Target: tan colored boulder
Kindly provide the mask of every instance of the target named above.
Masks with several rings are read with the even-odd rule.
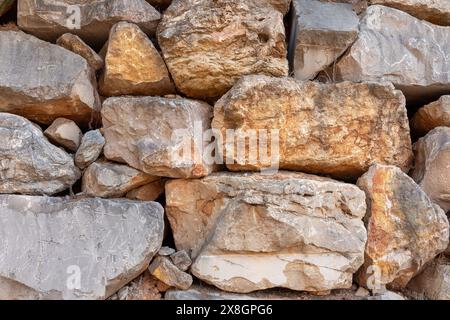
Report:
[[[212,172],[214,165],[204,162],[202,136],[204,131],[210,128],[212,115],[212,107],[203,102],[181,98],[137,97],[117,97],[108,99],[103,103],[102,116],[106,144],[104,148],[104,156],[110,160],[123,163],[149,174],[165,177],[180,178],[197,178],[205,176]]]
[[[191,275],[178,269],[171,261],[168,257],[158,256],[152,262],[149,267],[149,271],[155,278],[164,283],[170,287],[174,287],[180,289],[187,290],[192,285],[193,279]]]
[[[442,126],[450,127],[450,95],[445,95],[438,100],[427,105],[419,109],[415,114],[411,122],[412,128],[418,135],[422,136],[426,134],[431,130],[437,127]]]
[[[126,22],[120,22],[111,29],[109,40],[106,46],[105,57],[105,68],[100,79],[99,86],[100,93],[104,96],[134,95],[153,96],[162,96],[176,92],[172,83],[165,63],[151,41],[147,36],[137,25]]]
[[[48,41],[53,42],[62,35],[69,32],[77,35],[88,44],[97,48],[102,46],[107,40],[111,27],[115,24],[121,21],[126,21],[137,24],[145,33],[151,36],[155,35],[156,29],[162,15],[145,0],[98,0],[94,1],[84,0],[60,0],[56,1],[50,0],[18,0],[18,6],[17,23],[21,29],[42,39]]]
[[[429,197],[442,208],[447,213],[450,209],[450,169],[450,128],[446,127],[437,127],[429,132],[426,136],[420,139],[414,146],[415,158],[415,166],[411,173],[412,178],[416,181]]]
[[[19,31],[0,31],[0,111],[17,114],[23,116],[29,120],[43,124],[50,124],[57,118],[64,117],[75,121],[78,125],[87,126],[98,118],[100,107],[100,100],[96,88],[96,82],[94,73],[85,59],[78,55],[60,47],[40,40],[32,36]]]
[[[164,192],[166,179],[159,179],[143,186],[132,190],[127,193],[126,196],[128,199],[146,201],[156,201]]]
[[[111,198],[118,198],[123,196],[129,191],[154,181],[159,180],[159,177],[152,176],[139,171],[126,165],[100,160],[90,165],[84,172],[82,182],[82,190],[83,194],[94,197]]]
[[[72,152],[76,152],[81,142],[83,136],[82,132],[75,122],[71,120],[63,118],[58,118],[44,131],[44,135],[53,143],[57,145],[61,146]]]
[[[233,88],[216,103],[212,127],[220,132],[223,137],[219,150],[223,156],[228,168],[233,171],[255,171],[278,166],[279,168],[317,174],[328,175],[339,178],[356,178],[364,173],[375,162],[397,165],[408,172],[412,159],[412,148],[404,96],[390,84],[345,82],[336,84],[323,84],[316,82],[303,82],[288,78],[278,78],[262,76],[245,76]],[[270,149],[272,155],[265,157],[262,152],[254,156],[248,142],[244,147],[238,148],[242,140],[253,132],[257,147]],[[227,132],[231,129],[235,129],[233,135]]]
[[[196,277],[225,291],[243,293],[277,287],[316,292],[339,288],[351,288],[352,276],[362,264],[366,233],[362,219],[366,211],[365,194],[356,186],[325,178],[299,173],[281,171],[273,175],[264,175],[257,173],[216,173],[199,180],[171,180],[166,185],[166,211],[178,250],[186,250],[194,261],[191,271]]]
[[[438,25],[450,26],[450,1],[446,0],[370,0],[371,4],[378,4],[391,7],[396,8],[403,11],[408,13],[420,19],[425,20]]]
[[[346,80],[358,82],[363,81],[390,81],[405,94],[406,98],[412,103],[418,104],[425,100],[448,93],[450,89],[450,75],[448,71],[450,66],[448,55],[450,51],[450,27],[437,26],[425,21],[420,20],[402,11],[396,9],[378,5],[369,7],[361,20],[358,38],[347,53],[337,64],[333,76],[338,80]]]
[[[365,221],[367,226],[368,238],[366,246],[364,264],[358,273],[357,280],[359,284],[376,292],[383,289],[386,285],[392,289],[402,290],[414,276],[419,273],[424,265],[446,249],[449,242],[449,223],[443,210],[433,203],[421,188],[408,176],[398,168],[393,166],[373,165],[366,174],[359,179],[357,185],[366,192],[368,209]]]
[[[433,300],[450,300],[450,260],[443,257],[442,258],[438,258],[428,264],[424,271],[417,276],[409,283],[408,288],[410,290],[414,293],[417,298],[421,299],[425,298]]]
[[[104,62],[102,57],[101,57],[90,47],[79,37],[75,35],[70,33],[66,33],[57,39],[56,43],[60,46],[77,54],[81,56],[86,59],[89,65],[96,71],[101,70],[104,66]]]
[[[285,40],[285,32],[282,14],[269,5],[264,5],[258,0],[249,0],[245,1],[237,0],[174,0],[171,5],[165,12],[161,22],[158,27],[158,41],[161,47],[163,55],[176,86],[181,92],[190,97],[206,100],[215,100],[228,91],[241,76],[251,74],[263,74],[277,76],[288,76],[287,52]]]

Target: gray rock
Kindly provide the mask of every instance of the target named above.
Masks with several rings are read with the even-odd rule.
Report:
[[[450,49],[450,27],[442,27],[417,19],[402,11],[395,9],[378,5],[374,5],[368,8],[360,24],[360,32],[357,40],[346,55],[342,58],[336,66],[336,79],[355,81],[391,81],[399,89],[403,91],[408,100],[419,103],[425,98],[438,96],[450,92],[450,60],[448,56]]]
[[[75,122],[71,120],[63,118],[57,118],[44,132],[44,134],[51,142],[55,144],[63,147],[72,152],[76,152],[80,144],[83,135],[82,132]]]
[[[332,3],[315,0],[293,0],[292,25],[289,58],[294,70],[294,77],[300,80],[307,80],[312,79],[321,71],[333,63],[337,58],[341,56],[350,45],[357,39],[359,20],[356,14],[352,9],[352,5],[345,3]]]
[[[175,266],[179,268],[182,271],[187,271],[193,262],[185,250],[181,250],[170,255],[170,258]]]
[[[163,256],[169,256],[175,253],[177,251],[174,249],[166,246],[164,247],[163,247],[159,250],[158,255]]]
[[[21,115],[32,121],[44,124],[50,124],[57,118],[61,117],[73,120],[80,125],[86,126],[95,121],[98,117],[100,109],[100,102],[96,87],[96,83],[93,71],[89,66],[86,60],[80,56],[56,45],[45,42],[19,31],[0,31],[0,56],[2,60],[0,67],[0,111],[12,113]]]
[[[414,278],[408,285],[408,289],[412,291],[417,296],[421,298],[425,297],[434,300],[450,300],[450,260],[442,257],[436,259],[427,265],[423,272]]]
[[[93,163],[87,168],[83,174],[82,187],[83,194],[94,197],[111,198],[115,198],[124,196],[128,192],[134,189],[160,179],[159,177],[152,176],[123,164],[119,164],[107,161],[98,161]]]
[[[154,254],[158,251],[162,243],[164,223],[163,218],[163,209],[158,203],[121,200],[83,199],[79,200],[67,200],[63,198],[34,197],[28,196],[1,195],[0,200],[0,258],[0,298],[5,299],[34,295],[38,299],[103,299],[114,293],[145,270]]]
[[[94,1],[78,0],[60,0],[56,1],[48,0],[19,0],[17,20],[18,26],[23,30],[44,40],[52,42],[65,33],[69,32],[77,35],[90,45],[97,47],[102,46],[107,40],[111,27],[116,23],[122,21],[127,21],[137,24],[146,33],[151,36],[155,35],[157,25],[161,17],[160,13],[147,2],[144,0],[98,0]]]
[[[48,141],[40,128],[26,119],[16,115],[5,113],[0,113],[0,163],[0,193],[11,193],[47,195],[55,194],[71,187],[81,176],[80,171],[75,166],[72,157],[62,149],[55,146]]]
[[[157,256],[149,266],[149,271],[153,276],[167,285],[171,287],[175,287],[179,289],[187,290],[192,284],[193,280],[191,275],[180,270],[166,257],[162,256]]]
[[[80,145],[75,155],[75,164],[81,169],[85,168],[91,164],[96,161],[101,154],[105,144],[105,140],[103,136],[99,130],[91,130],[86,133],[83,137]]]
[[[103,58],[99,55],[82,40],[82,39],[75,35],[70,33],[64,34],[56,40],[56,43],[66,49],[78,54],[87,60],[88,63],[96,72],[104,67],[104,62]]]

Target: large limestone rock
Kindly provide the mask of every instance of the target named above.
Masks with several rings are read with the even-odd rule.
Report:
[[[195,261],[190,270],[196,277],[227,291],[243,293],[275,287],[284,287],[296,290],[317,291],[351,287],[353,273],[362,265],[366,233],[362,220],[366,210],[364,193],[356,186],[306,174],[281,171],[271,176],[254,173],[215,173],[200,180],[171,180],[166,185],[166,212],[172,228],[177,249],[187,251]]]
[[[414,292],[414,294],[421,298],[425,297],[432,300],[450,300],[450,260],[443,258],[436,259],[427,266],[424,271],[412,280],[408,285],[408,289]]]
[[[97,161],[90,165],[83,174],[82,187],[82,192],[89,196],[107,198],[116,198],[124,196],[128,192],[144,185],[160,179],[159,177],[151,176],[126,165],[105,161]]]
[[[163,209],[159,204],[151,202],[121,201],[94,199],[72,200],[57,198],[4,195],[0,197],[0,254],[0,299],[12,299],[11,295],[24,296],[35,299],[99,299],[108,297],[145,270],[154,254],[158,251],[162,243],[164,226]]]
[[[57,44],[81,56],[86,59],[88,63],[95,71],[99,71],[104,67],[104,63],[103,58],[99,55],[80,38],[76,35],[69,33],[64,34],[56,40]]]
[[[69,151],[76,152],[81,142],[83,136],[82,132],[79,128],[74,121],[63,118],[58,118],[44,131],[44,135],[53,143],[61,146],[69,150]]]
[[[450,26],[450,1],[446,0],[369,0],[373,4],[379,4],[392,7],[406,12],[420,19],[429,21],[433,23],[446,26]]]
[[[384,6],[376,5],[368,8],[365,15],[361,21],[358,39],[347,53],[336,66],[336,78],[353,81],[391,81],[397,88],[401,89],[410,101],[418,104],[425,97],[434,97],[450,92],[450,60],[448,56],[450,49],[450,28],[433,25],[427,22],[419,20],[402,11]]]
[[[102,152],[105,144],[105,140],[103,136],[99,130],[91,130],[86,133],[82,138],[81,143],[75,155],[75,163],[80,169],[84,169],[98,159]]]
[[[105,69],[101,77],[99,85],[100,93],[104,96],[135,95],[152,96],[163,96],[169,94],[174,93],[175,89],[172,83],[165,63],[152,43],[145,33],[143,33],[137,25],[125,22],[120,22],[111,29],[109,40],[106,48]]]
[[[243,75],[252,74],[263,74],[277,76],[286,76],[288,72],[288,64],[286,54],[285,32],[283,22],[283,15],[272,7],[258,0],[243,1],[239,0],[174,0],[171,5],[165,12],[158,29],[158,41],[161,47],[163,55],[176,85],[180,91],[190,97],[211,100],[217,99],[231,88],[236,81]]]
[[[43,41],[19,31],[0,31],[0,54],[2,61],[0,65],[0,111],[19,114],[33,121],[45,124],[51,124],[56,118],[63,117],[73,120],[82,125],[87,125],[97,117],[100,109],[100,101],[96,89],[96,84],[94,75],[86,60],[76,54],[57,46]]]
[[[424,137],[420,139],[414,146],[415,157],[416,157],[414,169],[411,173],[412,177],[435,203],[436,203],[446,212],[450,210],[450,169],[450,128],[446,127],[437,127],[431,131]]]
[[[118,22],[122,21],[126,21],[137,24],[146,33],[151,36],[155,34],[161,15],[157,10],[144,0],[98,0],[94,1],[86,0],[18,0],[18,8],[17,23],[21,29],[44,40],[52,42],[65,33],[73,33],[81,37],[85,42],[96,47],[102,46],[107,40],[111,27]]]
[[[108,159],[119,162],[126,163],[132,167],[152,175],[179,178],[196,178],[206,176],[212,171],[213,167],[204,161],[202,136],[204,131],[210,128],[212,113],[212,107],[203,102],[179,98],[139,97],[118,97],[108,99],[103,103],[102,115],[106,144],[104,148],[104,154]]]
[[[427,105],[419,109],[414,116],[411,122],[412,123],[412,127],[417,134],[421,136],[427,134],[431,130],[437,127],[442,126],[450,127],[450,95],[445,95],[438,100]]]
[[[73,158],[62,149],[55,146],[48,141],[44,136],[42,131],[38,126],[19,116],[0,112],[0,193],[11,193],[47,195],[55,194],[69,188],[79,179],[81,174],[74,164]]]
[[[1,16],[9,10],[15,2],[17,0],[0,0],[0,16]]]
[[[358,17],[354,11],[351,4],[341,3],[324,2],[317,0],[294,0],[293,5],[291,38],[289,51],[290,60],[294,70],[294,78],[301,80],[308,80],[312,79],[321,71],[337,60],[357,38],[359,21]]]
[[[438,254],[446,249],[449,242],[449,225],[446,215],[438,206],[434,204],[415,182],[398,168],[393,166],[373,165],[368,172],[359,179],[357,185],[366,192],[368,210],[365,220],[367,226],[368,238],[365,253],[364,265],[358,273],[357,279],[360,284],[374,291],[382,290],[385,284],[394,289],[402,289],[420,271],[424,264],[431,260]]]
[[[248,76],[243,78],[224,96],[216,103],[212,127],[222,133],[221,149],[228,168],[233,171],[247,170],[258,170],[271,167],[278,161],[278,168],[318,174],[325,174],[340,178],[355,178],[366,172],[370,165],[375,162],[398,165],[405,171],[409,169],[412,158],[412,150],[404,96],[390,84],[366,83],[355,83],[323,84],[315,82],[303,82],[288,78],[278,78],[262,76]],[[245,147],[239,148],[245,136],[253,132],[256,136],[256,147],[260,149],[266,147],[272,152],[261,152],[254,157],[248,141]],[[229,129],[235,129],[234,136],[225,131]]]

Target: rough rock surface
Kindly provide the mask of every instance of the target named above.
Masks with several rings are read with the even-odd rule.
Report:
[[[413,102],[419,102],[425,97],[432,97],[448,93],[450,89],[450,60],[448,56],[450,49],[450,27],[444,27],[433,25],[427,22],[419,20],[399,10],[382,6],[376,5],[368,8],[365,15],[361,21],[358,39],[347,53],[336,66],[336,78],[353,81],[391,81],[395,86],[403,91],[407,98]]]
[[[68,32],[76,34],[90,45],[97,47],[102,46],[107,40],[111,27],[118,22],[122,21],[126,21],[137,24],[143,31],[151,36],[155,34],[161,15],[157,10],[144,0],[98,0],[94,1],[86,0],[58,0],[57,2],[50,0],[18,0],[18,10],[17,21],[20,28],[25,31],[47,41],[54,41],[63,34]]]
[[[70,33],[66,33],[57,39],[56,43],[60,46],[77,54],[81,56],[86,59],[89,65],[96,71],[98,71],[104,67],[104,63],[103,58],[99,55],[82,40],[82,39],[75,35]]]
[[[244,1],[238,0],[174,0],[171,5],[166,11],[158,27],[158,41],[170,72],[178,89],[188,96],[208,100],[215,100],[228,91],[242,75],[253,74],[263,74],[277,76],[288,76],[287,52],[285,40],[285,33],[282,14],[268,5],[261,5],[261,1],[253,0]]]
[[[75,163],[80,169],[84,169],[98,159],[102,152],[103,148],[105,144],[105,140],[103,136],[99,130],[91,130],[86,133],[83,137],[80,145],[75,155]]]
[[[96,89],[95,77],[86,60],[78,55],[60,47],[43,41],[19,31],[0,31],[0,56],[2,60],[0,67],[0,111],[22,115],[30,120],[45,124],[51,124],[57,117],[64,117],[75,121],[79,124],[86,125],[96,117],[100,109],[100,101]]]
[[[193,279],[191,275],[180,270],[166,257],[158,256],[152,262],[149,267],[149,271],[153,276],[167,285],[173,287],[180,289],[187,290],[192,285]]]
[[[110,198],[116,198],[124,196],[129,191],[159,179],[159,177],[152,176],[125,165],[101,160],[91,164],[86,170],[83,175],[82,186],[82,192],[87,195],[95,197]]]
[[[403,289],[407,284],[421,269],[427,262],[432,260],[435,256],[446,249],[449,242],[449,225],[446,215],[438,206],[434,204],[415,182],[398,168],[393,166],[373,165],[368,172],[359,179],[357,185],[366,192],[368,210],[365,219],[367,227],[368,236],[363,267],[359,270],[357,278],[359,284],[375,291],[382,290],[385,285],[394,289]]]
[[[278,160],[280,168],[318,174],[325,174],[340,178],[355,178],[366,172],[370,165],[375,162],[397,165],[407,172],[412,161],[412,148],[404,96],[390,84],[366,83],[355,83],[323,84],[316,82],[303,82],[288,78],[278,78],[262,76],[248,76],[242,78],[231,90],[216,103],[212,127],[220,131],[223,137],[221,150],[228,168],[233,171],[246,170],[257,170],[270,167]],[[232,152],[239,144],[245,134],[249,134],[251,130],[263,130],[264,135],[259,131],[257,136],[259,148],[267,146],[272,155],[264,157],[262,153],[254,160],[247,144],[240,153],[245,155],[239,157],[239,151]],[[227,138],[226,129],[234,129],[235,138]],[[277,133],[279,129],[279,143],[272,143]]]
[[[173,263],[176,267],[182,271],[187,271],[192,264],[192,261],[186,251],[182,250],[181,250],[170,255],[170,258]]]
[[[0,295],[9,292],[15,295],[46,299],[96,299],[108,297],[145,270],[154,254],[158,251],[162,243],[164,223],[163,218],[163,209],[159,204],[151,202],[120,201],[96,199],[70,200],[58,198],[4,195],[0,197],[0,252]],[[9,299],[10,295],[2,298]]]
[[[14,4],[16,0],[0,0],[0,17],[10,9],[11,9],[12,5]]]
[[[352,275],[362,265],[366,233],[362,220],[366,210],[364,193],[356,186],[329,179],[299,173],[281,172],[271,176],[254,173],[216,173],[199,180],[171,180],[166,185],[166,211],[178,250],[186,250],[194,260],[191,270],[196,277],[227,291],[243,293],[275,287],[284,287],[296,290],[323,291],[338,288],[349,288],[352,284]]]
[[[420,19],[428,21],[439,25],[450,26],[450,1],[446,0],[370,0],[371,4],[378,4],[393,7],[406,12]]]
[[[73,152],[76,152],[81,142],[83,136],[82,132],[75,122],[71,120],[63,118],[58,118],[44,131],[44,135],[53,143],[61,146]]]
[[[431,130],[437,127],[442,126],[450,127],[450,95],[445,95],[438,100],[427,105],[419,109],[414,116],[411,122],[412,128],[417,134],[421,136],[427,134]]]
[[[22,117],[16,115],[5,113],[0,113],[0,193],[11,193],[47,195],[55,194],[71,187],[80,177],[80,172],[75,166],[72,157],[63,150],[55,146],[48,141],[39,127]]]
[[[100,80],[99,87],[100,93],[104,96],[134,95],[153,96],[162,96],[176,92],[171,80],[166,65],[151,41],[147,36],[137,25],[125,22],[120,22],[111,29],[109,40],[106,46],[105,67]]]
[[[212,170],[212,166],[204,163],[202,146],[197,137],[200,133],[200,141],[204,131],[209,128],[212,116],[212,107],[202,102],[180,98],[138,97],[118,97],[108,99],[103,103],[102,115],[106,144],[103,152],[108,159],[119,162],[126,163],[132,167],[153,175],[177,178],[195,178],[208,175]],[[183,149],[192,150],[191,154],[183,153]]]
[[[431,262],[424,270],[424,271],[414,278],[408,285],[408,289],[412,291],[421,298],[425,297],[434,300],[450,300],[450,260],[443,258],[438,258]]]
[[[258,4],[258,1],[262,4],[269,4],[279,11],[284,14],[288,13],[288,12],[290,8],[291,0],[260,0],[256,0]]]
[[[359,21],[358,17],[352,8],[352,4],[323,2],[318,0],[293,0],[292,25],[289,58],[293,66],[295,78],[301,80],[308,80],[312,79],[321,71],[336,61],[357,38]]]
[[[450,165],[450,128],[446,127],[437,127],[429,132],[426,136],[420,139],[414,146],[415,157],[416,157],[414,169],[411,173],[412,178],[416,181],[429,197],[442,208],[447,213],[450,209],[450,173],[449,169]]]
[[[146,201],[155,201],[164,193],[166,180],[164,179],[159,179],[143,186],[132,190],[127,193],[126,196],[128,199]]]

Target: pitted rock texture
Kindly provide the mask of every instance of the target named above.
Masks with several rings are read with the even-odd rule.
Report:
[[[421,136],[427,134],[431,130],[437,127],[442,126],[450,127],[450,95],[445,95],[438,100],[427,105],[421,108],[417,111],[412,119],[412,128],[416,134],[421,135]]]
[[[358,17],[352,8],[352,4],[342,3],[332,3],[315,0],[293,0],[293,7],[289,58],[294,70],[294,78],[301,80],[311,80],[321,71],[336,61],[357,38],[359,21]]]
[[[168,94],[175,93],[175,88],[171,80],[165,63],[149,38],[140,29],[137,25],[125,22],[120,22],[111,29],[110,36],[106,48],[105,67],[99,83],[100,93],[104,96],[135,95],[150,96],[163,96]]]
[[[124,196],[128,192],[134,189],[155,181],[160,180],[160,178],[146,174],[142,172],[123,164],[119,164],[107,161],[100,160],[90,165],[83,174],[82,187],[83,194],[94,197],[111,198],[118,198]]]
[[[215,100],[228,91],[241,76],[251,74],[263,74],[277,76],[288,76],[287,52],[282,14],[271,6],[256,0],[243,1],[239,0],[174,0],[171,5],[165,12],[161,22],[158,27],[158,41],[161,47],[163,55],[176,86],[181,92],[190,97],[208,100]]]
[[[104,299],[135,278],[145,270],[154,254],[158,251],[162,243],[164,223],[163,218],[163,208],[158,203],[93,199],[73,200],[59,198],[0,195],[0,252],[0,294],[5,300],[12,297],[3,295],[14,285],[15,289],[10,292],[16,295],[31,295],[40,299]],[[77,275],[81,276],[78,284]]]
[[[213,166],[204,162],[202,137],[204,131],[210,128],[213,110],[211,106],[203,102],[181,98],[137,97],[118,97],[108,99],[103,103],[102,116],[106,144],[104,148],[104,156],[110,160],[120,162],[152,175],[176,178],[196,178],[206,176],[213,170]]]
[[[19,31],[0,31],[0,55],[2,59],[0,66],[0,111],[18,114],[23,116],[32,121],[44,124],[51,124],[56,118],[63,117],[73,120],[79,124],[86,126],[97,118],[100,110],[100,102],[96,88],[96,83],[94,75],[86,60],[78,55],[55,45],[40,40],[32,36]]]
[[[449,242],[449,223],[443,210],[433,203],[425,193],[410,177],[394,166],[373,165],[368,172],[359,179],[357,185],[366,192],[368,209],[365,221],[367,226],[368,238],[365,251],[364,265],[358,272],[357,280],[359,284],[376,291],[382,290],[385,285],[392,289],[397,290],[403,289],[414,276],[419,273],[424,265],[446,249]]]
[[[396,9],[378,5],[374,5],[368,8],[360,23],[360,30],[358,38],[346,55],[336,65],[336,79],[355,81],[391,81],[395,86],[403,91],[405,95],[411,102],[418,103],[425,97],[434,97],[450,92],[450,59],[448,53],[450,49],[450,27],[437,26],[413,17],[406,13]]]
[[[62,0],[55,1],[50,0],[18,0],[18,10],[17,21],[19,28],[44,40],[52,42],[65,33],[73,33],[77,35],[90,45],[97,47],[102,46],[107,40],[111,27],[118,22],[122,21],[126,21],[137,24],[146,33],[151,36],[155,35],[157,26],[161,18],[161,14],[147,2],[143,0]]]
[[[55,146],[48,141],[40,128],[26,119],[16,115],[5,113],[0,113],[0,194],[10,193],[46,195],[52,195],[70,188],[81,176],[80,171],[76,168],[72,157],[62,149]]]
[[[237,84],[215,104],[214,116],[212,127],[222,133],[220,150],[228,167],[232,171],[254,171],[277,166],[282,169],[295,170],[309,173],[330,175],[339,178],[356,178],[363,174],[374,162],[397,165],[407,172],[410,168],[412,157],[412,148],[404,96],[390,84],[345,82],[336,84],[323,84],[316,82],[303,82],[288,78],[280,78],[261,76],[245,76]],[[248,142],[239,154],[237,149],[244,136],[249,135],[252,131],[256,133],[257,147],[269,150],[266,155],[260,152],[257,158],[253,156]],[[227,129],[235,129],[234,137],[227,138]]]
[[[412,177],[435,203],[436,203],[447,213],[450,209],[450,173],[449,169],[450,165],[450,128],[446,127],[437,127],[429,132],[426,136],[420,139],[414,146],[414,150],[416,159],[414,168],[411,174]]]
[[[85,168],[98,159],[102,152],[105,144],[105,140],[103,136],[99,130],[91,130],[86,133],[83,137],[80,145],[75,155],[75,164],[81,169]]]
[[[356,186],[325,178],[299,173],[281,171],[272,176],[253,173],[216,173],[199,180],[171,180],[166,185],[166,212],[172,228],[177,249],[187,251],[194,260],[191,270],[196,277],[227,291],[243,293],[275,287],[283,287],[296,290],[317,291],[352,287],[352,275],[362,265],[366,233],[362,219],[366,211],[365,194]]]

